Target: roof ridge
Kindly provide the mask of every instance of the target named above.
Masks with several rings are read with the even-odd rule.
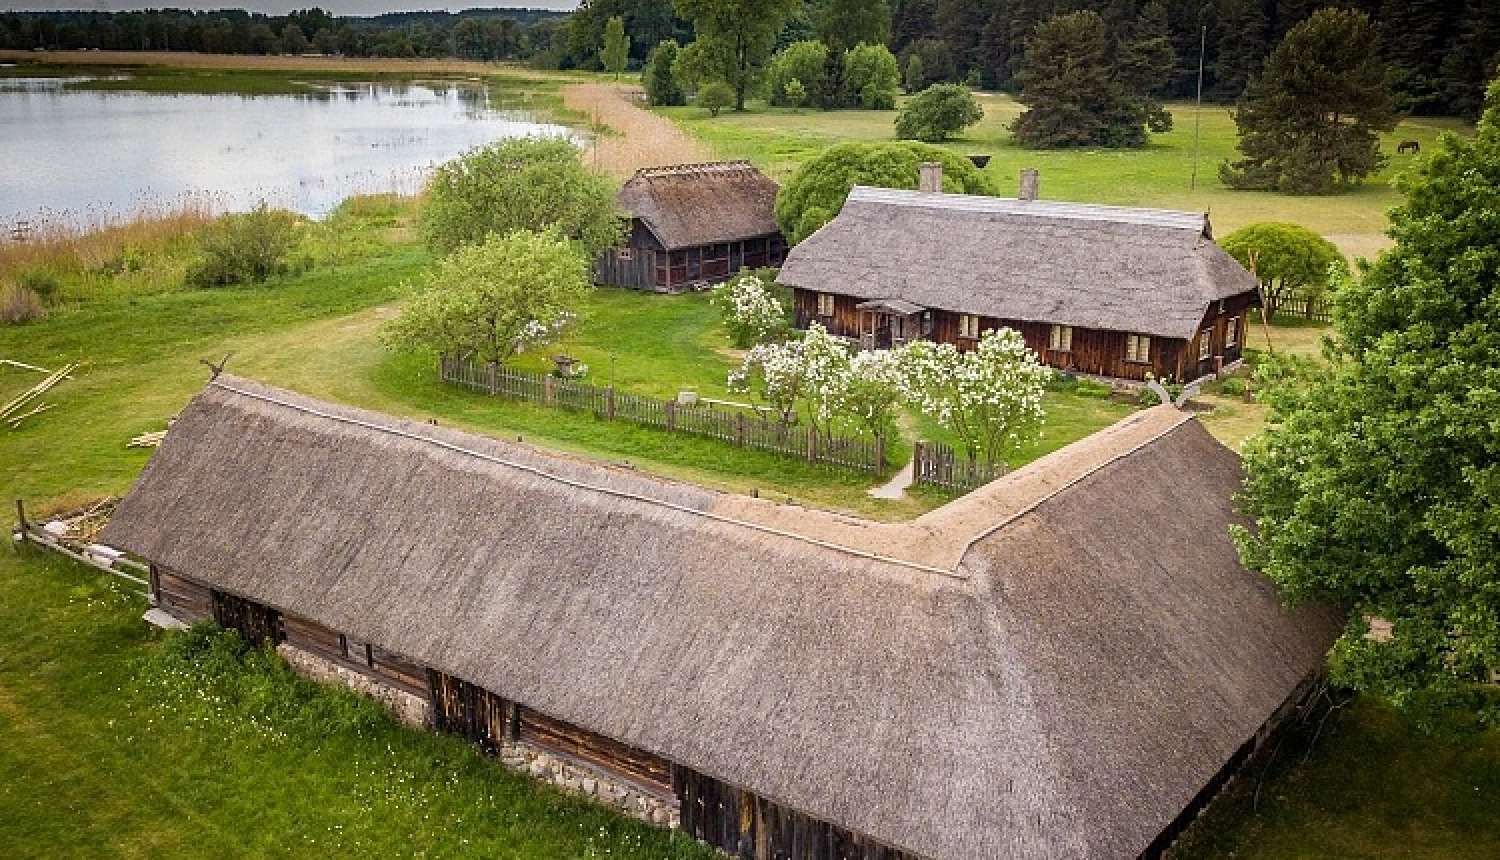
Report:
[[[703,518],[799,541],[857,557],[896,565],[961,580],[969,577],[957,571],[861,549],[779,528],[636,493],[566,477],[536,466],[522,463],[388,425],[318,409],[272,396],[235,387],[215,378],[208,386],[310,415],[430,445],[487,462],[508,467],[572,487],[644,503]]]
[[[967,211],[993,214],[1080,220],[1105,221],[1169,229],[1192,230],[1201,234],[1208,230],[1208,214],[1187,211],[1065,201],[1035,200],[886,188],[855,185],[848,194],[848,202],[864,202],[950,211]]]
[[[721,161],[651,166],[639,168],[632,178],[649,178],[714,173],[728,173],[755,169],[747,159],[734,159]]]

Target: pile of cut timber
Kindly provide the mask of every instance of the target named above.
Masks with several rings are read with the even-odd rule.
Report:
[[[51,403],[43,404],[37,402],[40,397],[77,369],[79,364],[67,364],[59,370],[49,373],[45,380],[0,407],[0,419],[8,423],[12,429],[17,428],[23,420],[52,408],[56,405]]]
[[[168,431],[162,430],[139,435],[133,438],[127,443],[127,447],[155,447],[159,445],[164,438]]]

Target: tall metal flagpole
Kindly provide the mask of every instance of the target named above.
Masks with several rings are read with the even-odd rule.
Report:
[[[1195,109],[1194,147],[1193,151],[1192,172],[1190,183],[1190,190],[1195,190],[1198,170],[1201,118],[1201,109],[1203,90],[1204,62],[1204,55],[1206,47],[1206,33],[1207,29],[1206,24],[1202,26],[1200,37],[1200,51],[1197,82],[1197,99]]]

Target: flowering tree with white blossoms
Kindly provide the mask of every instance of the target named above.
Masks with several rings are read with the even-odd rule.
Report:
[[[724,312],[726,328],[735,347],[745,347],[770,340],[788,327],[787,312],[782,302],[773,295],[764,278],[745,268],[735,278],[715,289],[712,301]]]
[[[899,356],[901,393],[910,404],[959,436],[970,460],[1002,463],[1004,455],[1035,436],[1043,419],[1042,396],[1051,371],[1039,362],[1017,331],[1003,328],[984,332],[974,350],[960,353],[952,344],[915,340],[901,350]]]
[[[849,345],[814,322],[801,339],[757,345],[747,353],[740,368],[730,374],[729,388],[736,391],[748,391],[778,410],[784,422],[791,423],[800,408],[809,425],[817,432],[829,437],[839,423],[848,423],[857,431],[878,435],[889,434],[894,426],[894,408],[899,399],[895,381],[897,364],[889,352],[851,354]]]

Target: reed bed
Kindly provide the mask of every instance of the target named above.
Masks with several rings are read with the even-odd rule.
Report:
[[[670,120],[647,111],[639,97],[640,89],[617,84],[588,83],[564,86],[562,92],[565,107],[588,118],[593,128],[593,139],[584,159],[597,169],[621,180],[631,177],[639,168],[665,165],[705,162],[713,159],[712,150],[689,136]]]

